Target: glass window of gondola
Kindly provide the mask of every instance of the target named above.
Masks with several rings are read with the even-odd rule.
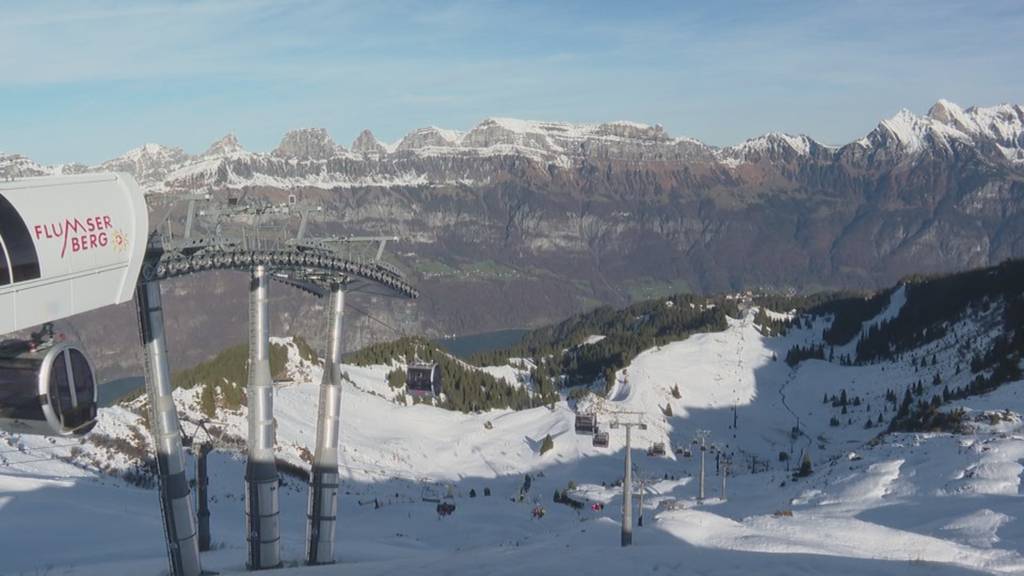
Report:
[[[39,418],[38,377],[38,363],[30,359],[4,355],[0,349],[0,360],[2,360],[2,369],[0,369],[0,418],[31,420]]]
[[[68,380],[68,372],[66,362],[66,354],[62,352],[56,356],[50,368],[49,381],[49,389],[50,397],[55,401],[58,413],[62,414],[73,409],[73,404],[70,383]]]
[[[87,402],[91,402],[95,395],[95,385],[91,369],[85,357],[79,350],[72,349],[68,352],[70,355],[74,382],[75,394],[78,404],[82,404]]]
[[[435,364],[423,364],[410,364],[406,372],[406,384],[407,388],[411,393],[418,394],[432,394],[436,393],[440,385],[439,370]]]
[[[12,282],[18,282],[40,278],[40,267],[37,253],[28,229],[24,221],[8,200],[0,194],[0,230],[3,236],[3,247],[9,262],[3,266],[8,267]]]
[[[11,283],[10,266],[6,256],[6,250],[4,246],[2,237],[0,237],[0,286],[2,286]]]
[[[597,419],[595,414],[577,414],[575,418],[575,432],[582,434],[594,434],[597,430]]]
[[[68,353],[71,364],[76,404],[74,410],[66,410],[63,416],[63,424],[70,429],[77,429],[87,424],[95,418],[97,409],[94,401],[95,393],[95,385],[91,369],[84,355],[77,350],[72,349]]]

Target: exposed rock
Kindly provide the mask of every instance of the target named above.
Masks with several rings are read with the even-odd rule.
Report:
[[[306,129],[294,130],[285,134],[277,148],[273,151],[273,155],[280,157],[319,160],[323,160],[335,157],[345,150],[336,144],[324,128],[307,128]]]
[[[236,137],[233,133],[229,133],[217,141],[212,144],[202,156],[205,158],[215,158],[242,155],[248,153],[240,144]]]
[[[367,154],[385,154],[387,149],[373,134],[369,129],[364,129],[353,142],[351,148],[353,152]]]
[[[163,164],[127,163],[151,191],[242,188],[275,201],[292,191],[324,208],[315,226],[324,234],[394,234],[401,237],[399,264],[410,271],[423,296],[418,303],[390,302],[381,316],[389,325],[430,334],[474,332],[547,323],[598,303],[613,303],[683,289],[706,292],[746,289],[870,288],[889,285],[908,274],[946,271],[986,265],[1024,254],[1024,112],[1015,105],[964,109],[939,101],[925,117],[903,112],[883,121],[865,137],[841,147],[827,147],[806,136],[770,134],[731,147],[716,148],[692,139],[670,137],[662,128],[622,122],[584,125],[491,118],[464,134],[430,127],[412,132],[391,152],[364,131],[348,153],[337,149],[324,130],[291,132],[274,154],[246,152],[229,136],[198,158],[186,158],[161,181],[153,181]],[[22,176],[78,168],[41,166],[19,155],[0,156],[0,172]],[[290,328],[319,334],[316,317],[289,307]],[[370,321],[346,343],[350,346],[393,334]],[[226,307],[208,306],[208,331],[229,320]],[[196,285],[182,281],[182,298],[196,299],[195,307],[208,305]],[[170,157],[181,152],[143,148],[137,157]]]
[[[415,150],[431,147],[445,147],[452,148],[457,147],[462,138],[463,134],[459,132],[451,130],[446,130],[434,127],[427,127],[418,129],[411,132],[402,139],[396,147],[396,151]]]

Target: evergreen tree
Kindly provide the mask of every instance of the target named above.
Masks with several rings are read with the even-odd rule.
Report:
[[[547,434],[543,440],[540,450],[540,454],[542,455],[554,448],[554,443],[552,438],[550,434]]]
[[[209,418],[214,418],[216,415],[216,407],[215,388],[213,384],[208,383],[203,385],[200,398],[200,408],[202,413]]]
[[[399,368],[388,372],[387,379],[389,386],[396,389],[405,386],[406,376],[405,371]]]
[[[895,420],[901,420],[909,416],[911,407],[913,403],[913,399],[909,387],[906,392],[903,400],[896,415]]]

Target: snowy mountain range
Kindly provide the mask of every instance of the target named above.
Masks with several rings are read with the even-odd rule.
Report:
[[[922,117],[905,110],[879,124],[869,135],[842,147],[823,145],[809,136],[769,133],[726,148],[713,147],[691,138],[669,136],[662,127],[626,122],[575,124],[496,118],[486,119],[467,132],[431,127],[416,129],[395,143],[382,143],[368,129],[359,134],[348,149],[336,143],[324,128],[306,128],[285,133],[278,147],[269,153],[249,152],[230,133],[200,154],[190,154],[178,148],[149,143],[96,166],[74,164],[43,166],[17,154],[0,154],[0,176],[22,176],[112,170],[131,172],[150,192],[169,192],[208,187],[214,188],[255,186],[331,188],[432,185],[492,182],[500,176],[499,171],[480,170],[464,163],[443,162],[441,166],[416,160],[443,159],[525,158],[547,169],[573,170],[598,161],[646,164],[705,164],[731,170],[750,164],[769,163],[858,161],[883,155],[899,162],[910,162],[922,154],[949,155],[961,147],[975,147],[991,160],[1024,167],[1024,109],[1019,105],[963,108],[941,99]]]
[[[585,125],[489,118],[467,132],[430,128],[416,129],[397,142],[383,143],[366,130],[349,146],[341,146],[323,129],[291,131],[272,152],[249,152],[230,134],[200,154],[149,144],[100,166],[41,166],[20,155],[0,156],[0,174],[17,175],[113,169],[132,171],[151,192],[242,189],[251,195],[281,203],[292,192],[321,209],[310,224],[311,234],[397,235],[394,259],[420,289],[421,299],[413,306],[383,300],[372,305],[384,321],[407,332],[436,336],[538,326],[602,304],[622,305],[636,299],[686,290],[702,294],[745,290],[872,289],[892,284],[908,274],[956,271],[1024,256],[1024,109],[1019,105],[966,108],[941,100],[923,117],[905,111],[883,121],[865,137],[840,147],[827,146],[808,137],[773,133],[722,149],[667,134],[661,127],[622,122]],[[188,366],[203,359],[202,351],[243,339],[230,320],[245,315],[244,303],[219,296],[215,307],[206,292],[214,285],[222,296],[244,288],[242,279],[227,276],[177,282],[173,299],[196,325],[194,330],[171,333],[174,362]],[[133,341],[133,335],[116,327],[133,315],[127,309],[86,316],[75,323],[83,337],[103,353],[101,367],[116,375],[137,371],[117,350]],[[313,308],[288,298],[276,306],[295,331],[317,330],[322,323]],[[394,335],[381,324],[357,317],[346,331],[346,350]],[[184,209],[171,215],[183,222]]]

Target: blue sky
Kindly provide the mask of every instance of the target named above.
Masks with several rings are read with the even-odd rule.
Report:
[[[218,2],[41,2],[0,3],[0,151],[19,152],[46,163],[104,161],[145,142],[158,142],[200,152],[223,134],[233,131],[248,150],[272,150],[286,129],[323,126],[346,147],[363,127],[392,142],[416,127],[431,125],[467,130],[487,116],[590,122],[624,119],[664,125],[670,133],[725,146],[768,131],[804,132],[826,143],[841,144],[860,137],[903,106],[921,114],[940,97],[968,106],[1024,101],[1024,1],[885,1],[729,2],[473,1],[407,2],[226,0]]]

